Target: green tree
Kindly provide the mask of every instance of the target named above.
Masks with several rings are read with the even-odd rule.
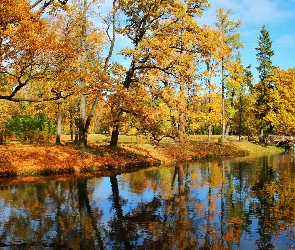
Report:
[[[39,114],[38,116],[28,115],[15,115],[3,125],[7,133],[15,136],[20,139],[24,140],[37,141],[48,141],[50,136],[50,135],[54,134],[55,130],[55,125],[54,121],[49,118],[44,114]]]
[[[272,64],[271,57],[274,56],[274,51],[271,49],[272,45],[272,41],[271,41],[269,33],[265,26],[264,24],[262,27],[261,34],[258,38],[258,46],[260,47],[254,48],[259,52],[256,54],[258,63],[259,61],[259,66],[255,68],[258,70],[259,74],[260,81],[262,81],[267,77],[268,73],[272,71],[274,67]]]
[[[259,52],[256,54],[259,65],[256,69],[258,70],[259,74],[260,82],[256,88],[255,116],[261,121],[259,125],[261,137],[263,137],[263,132],[265,128],[270,132],[273,130],[271,124],[265,122],[264,119],[270,111],[270,107],[268,103],[269,103],[272,98],[271,94],[275,87],[274,83],[270,81],[265,81],[268,75],[274,68],[272,64],[271,58],[274,54],[274,52],[271,47],[272,47],[272,42],[269,33],[264,24],[262,27],[261,34],[258,38],[258,48],[255,49]]]

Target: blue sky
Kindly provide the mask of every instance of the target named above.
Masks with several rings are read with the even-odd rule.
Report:
[[[240,20],[242,23],[242,27],[237,30],[241,36],[241,41],[245,44],[245,48],[241,50],[243,64],[246,66],[252,63],[252,72],[256,80],[258,80],[258,73],[255,67],[259,65],[256,60],[256,55],[257,51],[255,49],[258,45],[258,39],[262,26],[265,25],[267,30],[268,30],[272,41],[272,48],[275,54],[272,59],[274,65],[278,66],[282,69],[295,68],[295,0],[209,0],[212,8],[205,10],[204,14],[200,23],[205,23],[213,27],[216,20],[215,15],[215,10],[221,7],[227,10],[231,8],[232,10],[230,17],[231,20]]]
[[[256,81],[258,81],[258,73],[256,69],[258,65],[256,58],[257,51],[255,49],[258,45],[258,38],[262,27],[264,24],[269,32],[272,43],[272,48],[275,54],[272,59],[274,65],[278,66],[282,69],[295,68],[295,0],[209,0],[211,7],[205,10],[203,17],[199,20],[200,24],[206,24],[215,27],[216,18],[215,11],[221,7],[226,11],[232,9],[230,17],[231,20],[240,20],[242,23],[242,27],[237,30],[240,33],[242,42],[245,44],[245,48],[241,50],[242,57],[242,61],[245,67],[252,63],[252,72]],[[117,48],[121,48],[129,45],[128,40],[120,35],[117,39]],[[112,1],[108,0],[105,0],[104,7],[103,9],[105,10],[111,7]],[[119,56],[115,56],[114,60],[118,60]]]

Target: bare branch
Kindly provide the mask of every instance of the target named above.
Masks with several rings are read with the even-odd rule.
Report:
[[[30,8],[34,8],[35,7],[43,1],[44,0],[38,0],[30,6],[32,7]]]
[[[23,98],[15,98],[8,96],[0,96],[0,100],[5,100],[13,102],[31,102],[31,103],[35,102],[40,102],[53,101],[61,99],[66,99],[74,93],[70,93],[65,96],[58,95],[54,97],[41,99],[37,99]],[[54,92],[53,90],[52,92]]]

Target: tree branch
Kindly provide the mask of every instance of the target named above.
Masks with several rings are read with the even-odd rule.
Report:
[[[15,98],[8,96],[0,96],[0,100],[5,100],[13,102],[32,102],[30,103],[36,102],[34,103],[39,102],[52,101],[62,99],[66,99],[74,93],[70,93],[65,96],[58,95],[55,97],[40,99],[21,98]],[[54,92],[53,90],[52,92]]]

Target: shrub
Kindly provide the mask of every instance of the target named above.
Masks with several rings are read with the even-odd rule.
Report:
[[[219,137],[218,140],[218,144],[222,144],[223,142],[223,141],[222,137]]]
[[[8,121],[3,125],[7,135],[14,136],[18,139],[24,141],[29,140],[30,142],[34,142],[49,141],[51,135],[55,134],[55,123],[45,115],[43,114],[36,117],[31,115],[18,115],[14,116]]]

